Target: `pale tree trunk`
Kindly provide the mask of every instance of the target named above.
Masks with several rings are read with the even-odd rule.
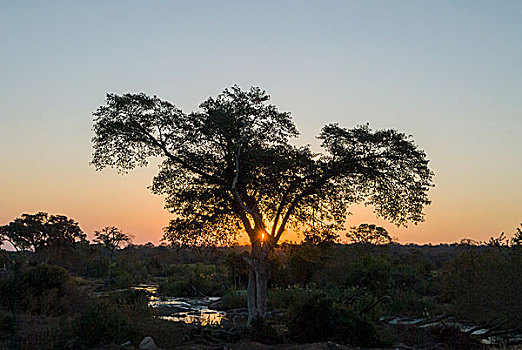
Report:
[[[268,281],[269,277],[268,258],[271,247],[257,243],[253,243],[252,248],[249,273],[249,281],[247,295],[248,297],[247,302],[249,315],[248,322],[249,326],[256,317],[264,318],[267,312],[268,292]]]
[[[256,286],[257,308],[259,316],[263,318],[265,317],[267,312],[268,292],[268,273],[267,262],[260,262],[256,276]]]
[[[256,301],[256,278],[254,270],[250,264],[249,271],[249,276],[247,294],[248,319],[248,325],[250,325],[253,320],[258,316]]]

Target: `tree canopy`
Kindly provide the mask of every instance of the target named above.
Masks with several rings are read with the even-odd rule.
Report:
[[[86,236],[79,226],[77,222],[62,215],[51,215],[45,212],[39,212],[35,214],[23,214],[8,224],[0,227],[0,234],[18,250],[31,250],[36,251],[46,247],[64,247],[73,245],[76,242],[85,240]]]
[[[423,207],[429,203],[427,192],[432,183],[432,175],[424,152],[418,149],[410,137],[393,129],[372,131],[367,124],[348,129],[332,124],[324,126],[318,137],[324,150],[322,154],[313,153],[310,146],[294,146],[289,140],[298,136],[298,132],[288,112],[280,112],[275,106],[268,103],[270,97],[256,86],[245,92],[235,85],[214,98],[210,97],[200,105],[199,111],[186,114],[170,102],[142,94],[107,95],[107,103],[95,112],[93,145],[94,149],[92,164],[98,169],[110,166],[125,172],[139,166],[146,166],[150,157],[163,157],[164,161],[151,186],[152,192],[166,196],[165,207],[177,216],[165,230],[165,238],[173,242],[192,244],[226,243],[244,228],[252,240],[260,240],[262,231],[275,245],[289,225],[306,233],[329,233],[343,227],[349,205],[358,203],[373,204],[376,214],[399,225],[423,220]]]

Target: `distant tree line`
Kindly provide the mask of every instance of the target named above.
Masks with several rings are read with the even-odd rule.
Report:
[[[29,251],[38,252],[47,248],[60,248],[71,247],[78,243],[87,243],[87,237],[77,222],[63,215],[52,215],[45,212],[39,212],[35,214],[23,214],[9,223],[0,227],[0,244],[5,241],[9,242],[17,251]],[[99,231],[95,231],[95,235],[94,242],[101,244],[109,250],[111,261],[115,250],[132,241],[132,236],[124,232],[113,226],[107,226]]]

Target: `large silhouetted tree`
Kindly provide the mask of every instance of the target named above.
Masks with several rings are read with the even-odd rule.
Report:
[[[45,212],[39,212],[35,214],[23,214],[8,224],[0,227],[0,234],[18,250],[29,250],[38,251],[45,247],[60,248],[71,246],[76,242],[83,241],[86,239],[86,235],[75,221],[63,215],[50,215]]]
[[[374,206],[377,214],[398,225],[423,220],[423,207],[429,203],[427,193],[433,181],[424,152],[418,149],[409,136],[391,129],[373,131],[366,125],[346,129],[334,124],[325,125],[318,136],[325,153],[316,154],[307,146],[297,147],[288,141],[299,134],[289,114],[268,103],[270,97],[256,86],[245,92],[235,85],[214,98],[210,97],[200,105],[199,111],[186,114],[169,102],[143,94],[107,94],[107,102],[94,113],[93,164],[98,170],[110,165],[124,172],[146,164],[149,157],[163,157],[163,163],[151,186],[152,192],[166,196],[165,207],[176,216],[165,230],[164,238],[174,243],[195,245],[227,242],[241,231],[246,231],[251,243],[248,301],[249,319],[267,314],[268,255],[289,227],[315,236],[328,235],[343,227],[349,204],[364,203]]]

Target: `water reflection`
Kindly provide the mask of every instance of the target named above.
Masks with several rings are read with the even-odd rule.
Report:
[[[180,313],[176,313],[175,316],[159,316],[159,318],[166,320],[175,322],[194,323],[201,324],[202,326],[209,325],[219,325],[221,321],[225,315],[225,313],[214,310],[207,309],[209,310],[202,310],[198,313],[186,313],[182,312]]]
[[[477,325],[466,324],[459,322],[452,317],[446,316],[444,318],[436,317],[431,319],[431,321],[425,318],[399,317],[395,317],[388,319],[381,317],[380,321],[385,321],[391,325],[417,326],[421,328],[432,328],[436,327],[451,328],[468,335],[473,336],[477,336],[482,344],[487,345],[501,345],[518,344],[522,342],[522,334],[518,333],[518,330],[511,330],[503,331],[497,330],[495,333],[495,327],[492,328],[487,326],[483,328]]]
[[[135,290],[142,290],[148,293],[149,299],[149,306],[157,310],[159,318],[175,322],[194,323],[203,325],[220,324],[221,320],[226,316],[225,312],[212,309],[212,305],[219,301],[220,297],[167,297],[159,296],[157,292],[159,285],[139,285],[132,288]]]

